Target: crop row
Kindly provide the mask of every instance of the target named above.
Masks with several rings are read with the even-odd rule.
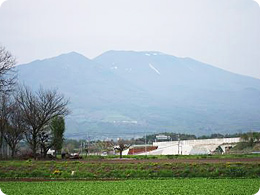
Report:
[[[200,164],[192,163],[154,163],[150,162],[144,163],[104,163],[100,162],[70,161],[2,161],[0,164],[0,178],[70,178],[100,179],[107,178],[111,179],[118,178],[122,179],[141,178],[172,178],[195,177],[218,178],[260,178],[260,163],[204,163]]]
[[[218,194],[223,194],[227,195],[232,194],[255,194],[258,190],[260,186],[260,182],[259,179],[168,179],[166,180],[136,180],[100,182],[97,181],[85,182],[74,181],[60,182],[0,182],[0,187],[3,191],[5,193],[9,195],[16,194],[14,195],[39,194],[48,195],[61,194],[65,195],[70,194],[75,194],[79,195],[84,194],[118,194],[122,195],[127,194],[133,195],[136,194],[140,195],[145,194],[192,194],[205,194],[209,195]]]

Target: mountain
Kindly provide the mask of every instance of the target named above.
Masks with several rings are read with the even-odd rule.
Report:
[[[94,61],[113,71],[113,72],[127,80],[158,95],[158,92],[165,92],[176,88],[181,87],[187,87],[196,89],[215,90],[231,90],[231,91],[244,89],[249,87],[253,88],[260,89],[259,80],[248,77],[235,74],[197,61],[189,58],[178,58],[158,52],[136,52],[114,51],[109,51],[94,59]]]
[[[126,81],[124,81],[112,72],[101,68],[97,63],[75,52],[61,55],[57,57],[39,61],[39,60],[23,65],[17,66],[19,80],[30,86],[34,89],[38,89],[40,85],[46,88],[56,88],[66,95],[72,98],[71,102],[73,106],[78,106],[81,108],[87,106],[86,108],[97,105],[102,107],[108,104],[112,104],[120,102],[124,96],[129,97],[129,100],[135,97],[130,97],[132,93],[142,96],[142,91],[135,88]],[[115,93],[118,93],[122,96],[119,96]],[[80,101],[80,104],[76,103]]]
[[[91,138],[102,138],[130,137],[142,135],[146,133],[163,132],[168,131],[173,132],[192,133],[197,135],[215,133],[232,133],[260,129],[260,107],[259,103],[260,97],[260,80],[232,73],[200,62],[189,58],[180,58],[158,52],[109,51],[92,60],[74,52],[43,60],[39,60],[26,64],[17,66],[20,81],[36,89],[40,86],[48,88],[56,88],[70,98],[72,114],[67,117],[67,127],[66,136],[70,137]]]

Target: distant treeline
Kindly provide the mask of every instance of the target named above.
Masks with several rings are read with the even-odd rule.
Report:
[[[217,133],[215,134],[199,136],[197,137],[196,135],[188,134],[181,134],[175,133],[163,132],[165,133],[160,133],[156,134],[148,135],[138,139],[135,140],[138,142],[145,142],[146,139],[146,143],[150,143],[155,141],[157,135],[163,135],[168,136],[168,138],[167,140],[177,141],[178,140],[188,140],[201,139],[205,139],[222,138],[227,138],[240,137],[244,134],[240,133],[230,134],[225,134],[225,135]]]

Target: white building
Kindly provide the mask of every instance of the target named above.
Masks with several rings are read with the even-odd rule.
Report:
[[[176,154],[185,155],[206,154],[212,154],[219,147],[224,151],[222,152],[226,152],[226,148],[228,148],[232,147],[237,144],[240,140],[240,138],[217,138],[215,139],[207,139],[189,140],[173,141],[159,142],[155,142],[154,141],[153,146],[157,146],[159,147],[155,150],[150,151],[145,153],[139,153],[139,155],[178,155]]]

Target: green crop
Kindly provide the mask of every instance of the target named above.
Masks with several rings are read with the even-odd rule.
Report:
[[[65,195],[80,195],[86,194],[90,195],[95,194],[99,195],[104,194],[116,194],[121,195],[128,194],[132,195],[137,194],[137,195],[148,194],[158,195],[165,194],[197,194],[204,195],[202,194],[213,195],[217,194],[219,195],[223,194],[228,195],[234,194],[238,195],[247,194],[251,195],[256,193],[259,189],[260,185],[260,179],[168,179],[166,180],[138,180],[116,181],[81,181],[51,182],[0,182],[0,187],[3,191],[5,193],[9,195],[32,195],[36,194],[49,195],[56,195],[60,194]]]

